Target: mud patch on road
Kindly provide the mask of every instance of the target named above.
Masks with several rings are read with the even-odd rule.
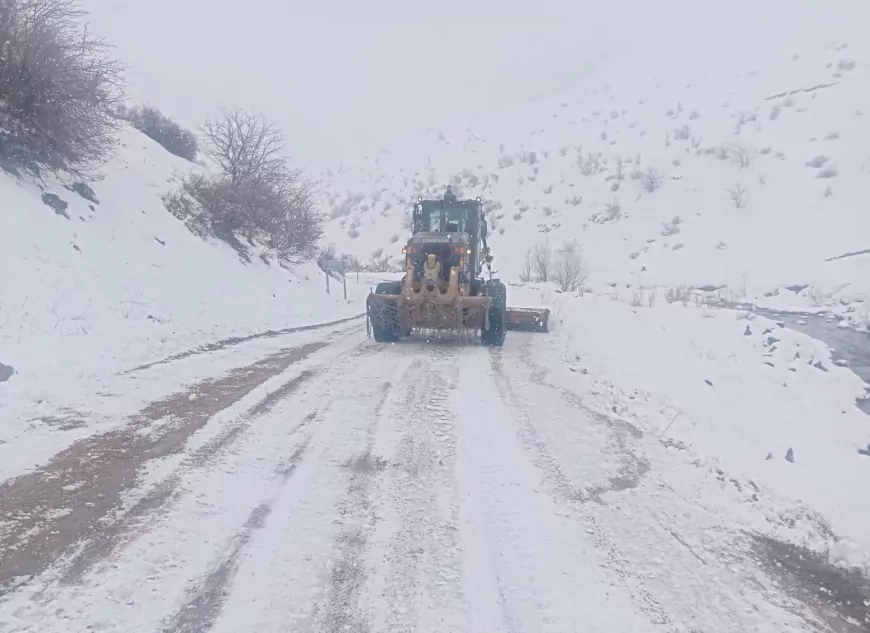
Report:
[[[186,458],[180,469],[161,482],[118,520],[104,527],[91,537],[71,561],[61,578],[62,583],[71,584],[79,581],[85,572],[108,557],[137,532],[139,526],[150,524],[155,513],[177,497],[177,492],[184,470],[203,466],[233,444],[249,428],[251,419],[269,411],[280,399],[288,396],[301,386],[304,381],[315,375],[315,371],[307,370],[270,393],[249,411],[243,420],[234,424],[219,435],[200,447]],[[316,411],[305,417],[295,430],[300,429],[313,420]],[[279,474],[286,474],[279,470]]]
[[[122,429],[83,439],[57,455],[47,464],[33,472],[3,483],[0,487],[0,507],[12,525],[0,538],[0,551],[5,552],[0,562],[0,595],[44,570],[75,544],[84,539],[98,538],[108,528],[101,524],[110,511],[118,506],[121,494],[136,484],[138,469],[147,461],[179,452],[192,434],[204,426],[212,416],[235,402],[269,379],[326,345],[324,341],[279,352],[248,366],[235,370],[221,378],[204,381],[186,392],[176,394],[146,407]],[[142,501],[139,514],[172,497],[170,487]]]
[[[790,594],[807,606],[835,633],[867,633],[870,629],[870,579],[855,570],[846,569],[836,566],[824,555],[796,545],[776,540],[766,536],[753,535],[753,550],[762,568]]]
[[[188,591],[194,595],[179,608],[163,631],[167,633],[205,633],[213,627],[221,611],[229,592],[230,585],[238,568],[240,559],[246,547],[256,532],[263,528],[271,512],[276,496],[253,509],[240,532],[236,536],[222,559],[198,586]],[[298,467],[308,446],[307,440],[276,470],[280,477],[280,486],[283,487]]]

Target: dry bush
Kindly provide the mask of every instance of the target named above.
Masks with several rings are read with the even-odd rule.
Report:
[[[531,281],[532,277],[532,252],[530,248],[525,254],[522,268],[519,275],[520,281],[525,282]]]
[[[546,241],[536,245],[532,251],[532,262],[537,282],[546,282],[551,278],[553,261],[552,250],[548,242]]]
[[[0,0],[0,162],[9,167],[19,167],[35,173],[44,168],[82,175],[99,166],[109,157],[117,142],[118,121],[114,114],[124,99],[123,66],[110,56],[110,47],[101,39],[93,37],[80,21],[86,13],[77,8],[74,0]]]
[[[661,185],[663,181],[663,175],[656,168],[649,168],[641,174],[641,180],[643,188],[648,192],[651,193],[658,189]]]
[[[199,144],[196,135],[162,113],[156,107],[148,105],[140,105],[131,109],[119,108],[118,115],[129,122],[137,129],[163,147],[172,154],[190,161],[195,161],[199,152]]]
[[[200,208],[196,224],[231,245],[243,254],[238,236],[261,240],[283,263],[296,264],[315,258],[322,233],[322,218],[314,203],[313,184],[298,170],[290,169],[283,156],[283,137],[273,125],[260,116],[235,111],[223,113],[221,119],[206,124],[205,129],[210,142],[207,152],[221,166],[222,176],[212,179],[199,176],[187,179],[183,191],[195,204],[187,204],[182,200],[170,200],[167,205],[173,213]],[[359,236],[356,219],[348,232],[351,237]]]
[[[727,189],[732,202],[736,208],[744,208],[748,202],[749,191],[747,187],[741,183],[737,183],[734,188]]]
[[[579,245],[574,242],[566,242],[559,251],[554,265],[553,274],[554,279],[562,291],[575,291],[584,284],[587,278],[585,266]]]
[[[742,168],[750,167],[757,157],[757,151],[753,148],[738,145],[734,145],[730,151],[730,155],[733,161]]]

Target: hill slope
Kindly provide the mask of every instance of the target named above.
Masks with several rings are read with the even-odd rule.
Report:
[[[855,321],[868,318],[859,300],[870,296],[870,254],[848,255],[870,249],[870,219],[864,202],[870,197],[870,128],[869,55],[860,40],[830,40],[821,32],[793,49],[776,48],[767,41],[741,40],[742,55],[709,54],[671,68],[666,62],[635,60],[590,80],[577,91],[456,130],[436,132],[404,149],[382,152],[351,167],[341,166],[325,174],[324,200],[333,215],[327,235],[342,250],[366,261],[381,251],[396,257],[406,232],[403,224],[411,201],[418,195],[440,197],[448,181],[469,196],[483,196],[489,204],[495,254],[502,278],[517,280],[527,249],[545,238],[557,249],[563,241],[577,239],[584,248],[592,283],[616,282],[643,285],[729,285],[729,298],[779,293],[791,303],[809,306],[844,301]],[[800,296],[780,288],[801,285]]]
[[[116,373],[223,338],[322,322],[359,313],[358,302],[345,302],[336,294],[325,294],[323,273],[311,264],[291,271],[255,257],[245,263],[226,243],[199,239],[165,209],[161,197],[178,186],[180,175],[199,167],[175,157],[141,133],[125,127],[119,153],[102,171],[104,178],[91,184],[97,203],[65,188],[62,182],[50,178],[39,184],[0,173],[0,235],[4,236],[2,259],[3,282],[0,288],[0,362],[9,368],[6,383],[0,391],[0,442],[60,419],[96,416],[95,401],[110,409]]]

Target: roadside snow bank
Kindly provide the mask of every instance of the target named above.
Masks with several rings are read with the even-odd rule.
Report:
[[[560,358],[553,358],[554,372],[567,368],[577,391],[602,398],[614,412],[636,415],[646,433],[670,444],[680,445],[735,479],[754,482],[794,504],[786,513],[809,507],[824,519],[803,535],[803,544],[816,549],[834,547],[835,540],[824,533],[828,530],[845,539],[835,549],[852,563],[870,566],[870,516],[863,502],[870,459],[857,451],[870,443],[869,419],[854,404],[868,386],[852,372],[833,363],[827,345],[798,332],[780,327],[774,321],[737,311],[666,302],[661,295],[632,307],[630,295],[615,301],[615,295],[556,293],[547,288],[511,287],[508,305],[548,305],[552,309],[549,351]]]
[[[124,128],[120,152],[102,171],[104,178],[90,184],[98,202],[86,199],[54,178],[39,184],[0,173],[0,235],[4,236],[0,264],[4,279],[0,287],[0,362],[14,371],[0,386],[0,445],[9,434],[18,434],[30,421],[66,418],[73,414],[86,420],[103,397],[106,379],[119,372],[224,338],[339,319],[362,312],[356,293],[344,301],[336,284],[326,295],[324,274],[312,264],[290,271],[255,257],[245,264],[229,246],[196,238],[164,208],[161,197],[177,186],[181,175],[199,167],[173,156],[133,128]],[[348,284],[349,293],[357,292],[357,284]]]

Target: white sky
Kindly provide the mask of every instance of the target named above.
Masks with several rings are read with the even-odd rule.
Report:
[[[801,17],[806,25],[837,12],[833,5],[854,0],[568,0],[180,0],[81,0],[94,30],[110,39],[127,65],[132,97],[145,99],[192,128],[221,107],[255,108],[278,122],[285,131],[298,164],[319,164],[341,160],[344,155],[386,147],[400,138],[559,91],[620,56],[676,46],[680,38],[693,37],[707,42],[714,33],[727,45],[737,45],[749,26],[776,39],[785,36],[791,20]]]

